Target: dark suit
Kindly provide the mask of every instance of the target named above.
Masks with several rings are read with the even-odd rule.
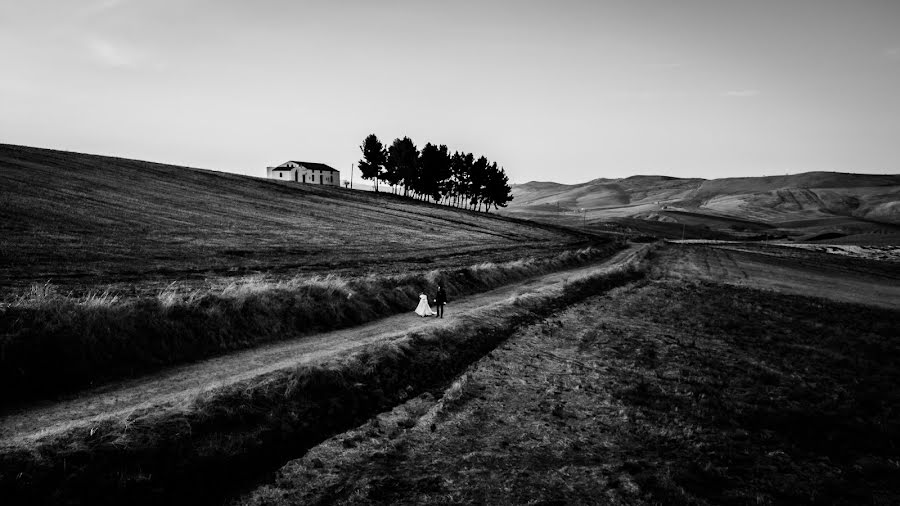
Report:
[[[438,317],[442,318],[444,313],[443,308],[447,301],[446,293],[443,288],[444,287],[439,287],[437,293],[435,301],[436,301],[436,309]]]

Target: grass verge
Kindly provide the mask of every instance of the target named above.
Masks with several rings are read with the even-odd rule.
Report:
[[[438,270],[381,277],[375,276],[347,279],[331,276],[270,281],[258,276],[244,279],[214,291],[181,291],[173,284],[155,297],[128,299],[107,291],[76,297],[59,294],[52,285],[36,285],[0,311],[0,397],[5,404],[63,393],[98,383],[151,371],[165,366],[192,361],[270,341],[352,326],[414,308],[421,292],[433,294],[438,282],[444,285],[450,299],[494,288],[552,271],[605,258],[622,246],[611,242],[601,246],[568,251],[546,259],[526,259],[498,264],[484,263],[453,270]]]
[[[11,449],[0,456],[0,494],[8,504],[51,504],[72,503],[102,504],[213,503],[234,492],[234,488],[294,457],[326,437],[358,425],[376,413],[455,377],[468,365],[503,341],[522,323],[533,321],[583,298],[642,277],[646,270],[637,258],[619,269],[567,284],[563,290],[519,298],[476,319],[464,319],[452,328],[408,336],[389,343],[369,346],[324,365],[281,371],[215,391],[180,410],[135,412],[125,420],[110,420],[40,441],[32,449]]]

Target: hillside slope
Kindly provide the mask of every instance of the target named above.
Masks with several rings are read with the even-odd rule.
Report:
[[[577,185],[565,185],[554,183],[529,183],[513,186],[512,193],[514,198],[509,207],[510,212],[525,210],[552,212],[570,212],[582,209],[595,210],[603,210],[608,215],[631,215],[642,211],[647,206],[656,206],[658,201],[668,201],[688,198],[703,180],[644,176],[635,176],[619,180],[599,179]]]
[[[757,233],[762,230],[777,229],[796,236],[827,233],[843,235],[876,233],[894,235],[900,231],[900,175],[876,175],[823,172],[811,172],[793,175],[749,178],[727,178],[711,180],[674,178],[661,176],[635,176],[618,180],[602,179],[574,185],[532,182],[512,187],[514,199],[504,214],[560,224],[579,225],[613,221],[658,231],[667,225],[641,225],[639,221],[666,224],[680,236],[683,225],[700,230]]]
[[[166,283],[172,280],[197,279],[259,272],[338,272],[344,270],[386,272],[512,259],[531,254],[548,254],[585,239],[581,236],[551,227],[412,201],[389,195],[274,181],[219,172],[116,158],[0,144],[0,275],[13,287],[48,281],[78,291],[103,283]]]

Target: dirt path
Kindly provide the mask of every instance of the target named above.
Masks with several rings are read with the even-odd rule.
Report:
[[[361,326],[271,344],[191,364],[171,368],[151,375],[90,390],[68,399],[29,406],[0,416],[0,447],[17,446],[79,426],[86,426],[99,420],[115,417],[126,417],[135,410],[149,408],[170,409],[186,406],[203,392],[278,370],[318,361],[355,348],[376,342],[390,340],[417,330],[448,325],[462,315],[474,315],[522,294],[560,289],[566,282],[627,263],[647,246],[632,246],[601,263],[545,275],[452,302],[447,306],[445,319],[421,318],[411,312],[387,318]]]

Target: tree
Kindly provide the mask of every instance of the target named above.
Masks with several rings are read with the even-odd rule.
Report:
[[[436,202],[480,211],[483,205],[485,212],[503,207],[513,199],[505,170],[483,156],[475,158],[473,154],[457,151],[451,155],[446,145],[427,143],[420,152],[409,137],[396,138],[386,150],[374,134],[370,134],[360,148],[364,156],[358,165],[365,179],[375,179],[375,187],[378,192],[379,181],[386,181],[396,194],[398,185],[402,184],[404,197],[411,196],[420,200],[432,200]]]
[[[438,148],[437,162],[434,168],[435,198],[436,202],[449,193],[451,174],[451,156],[448,147],[442,144]]]
[[[420,155],[416,181],[415,191],[424,197],[438,201],[445,192],[446,182],[450,176],[450,158],[447,145],[436,146],[428,142],[423,148]]]
[[[465,177],[465,155],[457,150],[452,156],[450,160],[450,168],[451,176],[448,184],[449,188],[449,193],[452,198],[452,205],[458,206],[459,202],[459,197],[463,194]]]
[[[485,187],[485,191],[487,206],[486,211],[489,211],[492,204],[496,210],[502,207],[506,207],[506,204],[512,200],[511,188],[508,184],[508,179],[503,168],[498,168],[496,161],[488,167]]]
[[[475,210],[479,210],[484,200],[484,190],[487,177],[487,172],[489,164],[488,160],[483,155],[473,162],[469,175],[468,194],[470,204]]]
[[[415,183],[415,179],[418,162],[418,151],[412,140],[408,136],[401,139],[395,139],[390,147],[388,148],[387,165],[393,173],[391,175],[394,181],[392,184],[404,184],[404,196],[408,196],[408,192],[410,185]]]
[[[379,181],[384,171],[387,154],[381,142],[374,133],[366,137],[360,148],[364,157],[358,163],[362,178],[374,180],[374,188],[377,193],[379,190]]]
[[[388,154],[385,161],[384,171],[382,178],[392,189],[396,194],[395,188],[400,182],[399,172],[395,164],[395,160],[389,155],[389,148],[388,150]]]
[[[459,152],[455,154],[454,158],[451,162],[451,168],[455,197],[455,204],[458,208],[465,204],[467,198],[471,193],[471,178],[474,162],[474,156],[470,153]]]

